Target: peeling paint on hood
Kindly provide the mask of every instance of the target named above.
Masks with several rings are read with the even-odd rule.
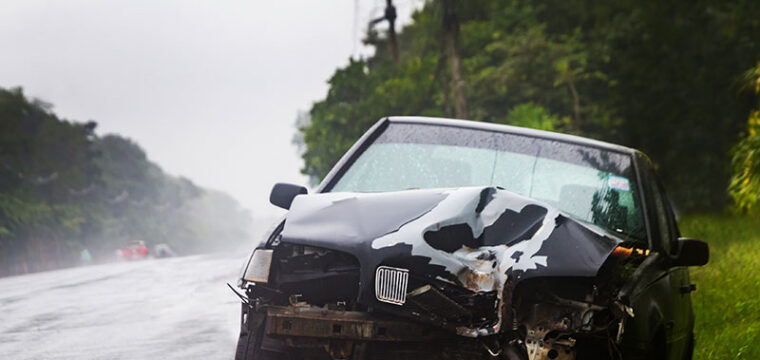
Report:
[[[528,278],[546,276],[593,277],[621,240],[593,226],[578,222],[547,204],[494,187],[468,187],[452,189],[433,189],[378,193],[323,193],[296,197],[287,216],[281,241],[342,251],[355,255],[361,264],[360,302],[371,304],[374,300],[372,284],[375,269],[380,265],[404,266],[413,274],[446,280],[475,292],[498,291],[499,297],[509,276],[515,282]]]

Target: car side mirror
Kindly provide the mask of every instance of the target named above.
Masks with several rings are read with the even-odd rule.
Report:
[[[285,209],[289,209],[294,199],[298,195],[307,194],[307,189],[303,186],[285,183],[276,183],[272,189],[270,196],[270,203],[281,208]]]
[[[686,238],[679,238],[677,241],[677,251],[675,256],[671,258],[671,266],[701,266],[707,264],[709,260],[709,247],[706,242],[694,239]]]

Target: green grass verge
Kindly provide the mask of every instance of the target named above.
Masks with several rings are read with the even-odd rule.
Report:
[[[711,214],[687,216],[680,223],[680,230],[684,236],[707,241],[710,245],[711,257],[709,264],[700,268],[692,268],[691,272],[692,282],[697,283],[697,289],[692,298],[696,319],[695,332],[696,338],[695,359],[760,359],[760,223],[750,218]]]

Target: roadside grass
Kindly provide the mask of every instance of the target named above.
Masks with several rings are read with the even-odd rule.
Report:
[[[696,342],[694,359],[760,359],[760,222],[751,218],[718,214],[688,215],[679,223],[682,236],[700,239],[708,242],[710,246],[710,262],[704,267],[691,269],[692,282],[697,284],[697,289],[692,298],[696,320],[695,328]]]

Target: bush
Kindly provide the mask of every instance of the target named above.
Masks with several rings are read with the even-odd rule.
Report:
[[[692,281],[697,284],[697,289],[692,298],[696,320],[695,328],[696,344],[694,359],[760,359],[760,297],[758,297],[758,284],[760,284],[760,259],[758,252],[760,245],[760,223],[750,217],[734,217],[727,215],[699,215],[687,217],[680,222],[682,235],[705,240],[710,244],[711,260],[706,266],[691,269]]]

